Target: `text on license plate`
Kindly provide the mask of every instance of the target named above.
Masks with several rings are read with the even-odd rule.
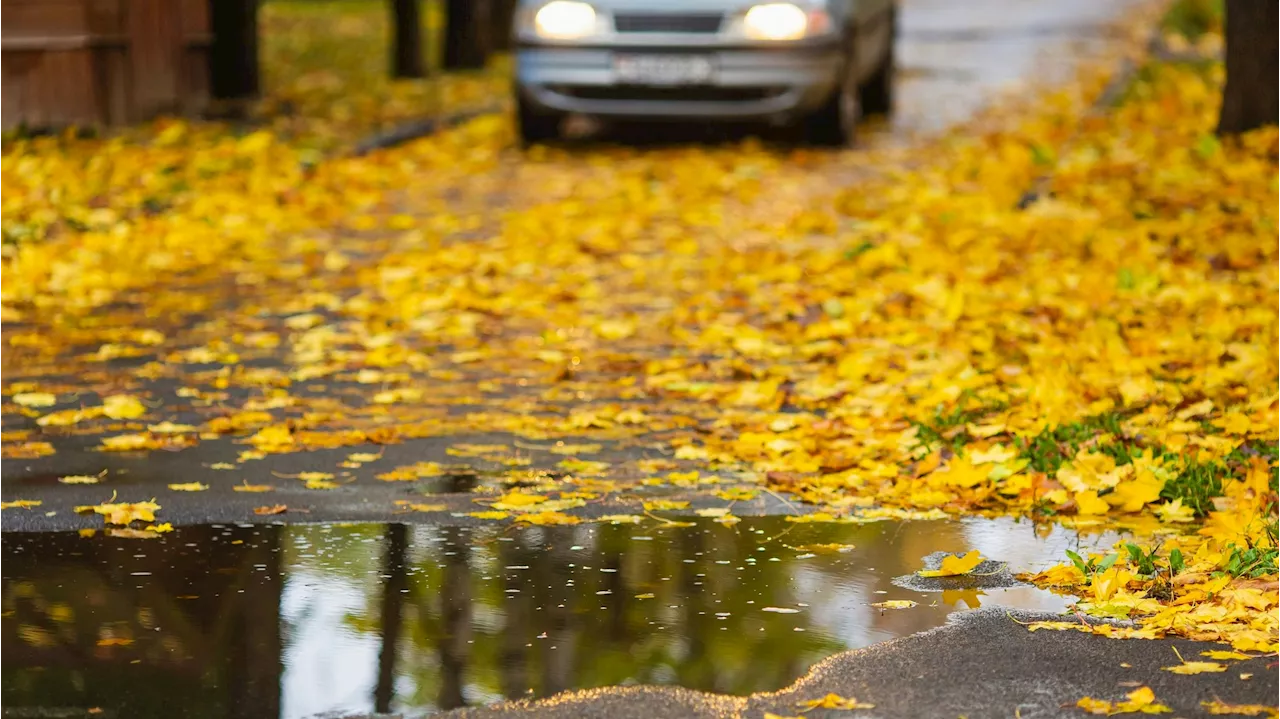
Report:
[[[616,78],[619,82],[633,84],[670,85],[703,84],[710,82],[714,73],[714,66],[710,57],[696,55],[620,55],[615,57],[614,65]]]

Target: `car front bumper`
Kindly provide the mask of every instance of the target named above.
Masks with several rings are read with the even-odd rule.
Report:
[[[785,120],[798,117],[820,106],[837,88],[844,61],[836,44],[787,48],[670,48],[596,48],[525,46],[517,50],[516,75],[518,90],[526,102],[541,110],[606,117],[642,119]],[[675,54],[694,52],[712,59],[716,71],[706,84],[669,86],[620,84],[613,65],[616,52]]]

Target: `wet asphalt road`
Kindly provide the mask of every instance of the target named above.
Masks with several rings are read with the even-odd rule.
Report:
[[[1072,631],[1029,632],[1016,622],[1061,619],[1052,615],[1039,615],[992,608],[954,614],[949,626],[834,656],[818,664],[788,689],[738,698],[668,688],[636,687],[566,693],[544,701],[462,710],[444,715],[458,719],[492,719],[533,715],[550,719],[645,719],[664,717],[761,719],[767,713],[795,717],[804,707],[799,703],[833,693],[875,706],[850,712],[820,709],[803,712],[805,717],[867,717],[912,719],[967,717],[971,719],[1042,719],[1085,715],[1075,704],[1085,696],[1117,702],[1140,685],[1152,688],[1157,701],[1171,707],[1173,717],[1210,716],[1200,702],[1275,705],[1278,688],[1274,656],[1233,663],[1225,673],[1182,676],[1161,669],[1178,663],[1175,647],[1186,659],[1220,646],[1204,642],[1112,640]]]

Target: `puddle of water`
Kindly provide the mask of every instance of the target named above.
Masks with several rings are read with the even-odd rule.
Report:
[[[3,535],[2,702],[7,711],[103,709],[106,716],[229,717],[296,717],[376,711],[423,712],[606,685],[647,683],[740,694],[786,687],[814,662],[831,654],[939,626],[956,609],[992,604],[1058,612],[1065,600],[1032,587],[930,594],[897,587],[891,580],[920,568],[920,558],[932,552],[977,549],[1020,570],[1036,570],[1061,559],[1064,549],[1110,545],[1113,538],[1081,538],[1063,529],[997,520],[856,525],[789,524],[776,517],[745,520],[733,528],[702,520],[694,527],[611,526],[451,528],[397,525],[200,526],[179,529],[159,540],[128,540],[63,533]],[[920,603],[906,610],[878,610],[870,603],[905,598]],[[856,548],[835,552],[806,549],[805,544],[852,544]]]

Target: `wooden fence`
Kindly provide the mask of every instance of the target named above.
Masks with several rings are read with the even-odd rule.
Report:
[[[208,52],[211,41],[207,0],[0,0],[3,22],[0,31],[0,65],[2,72],[0,110],[4,130],[16,127],[103,126],[134,122],[162,114],[197,114],[208,104],[209,88]]]

